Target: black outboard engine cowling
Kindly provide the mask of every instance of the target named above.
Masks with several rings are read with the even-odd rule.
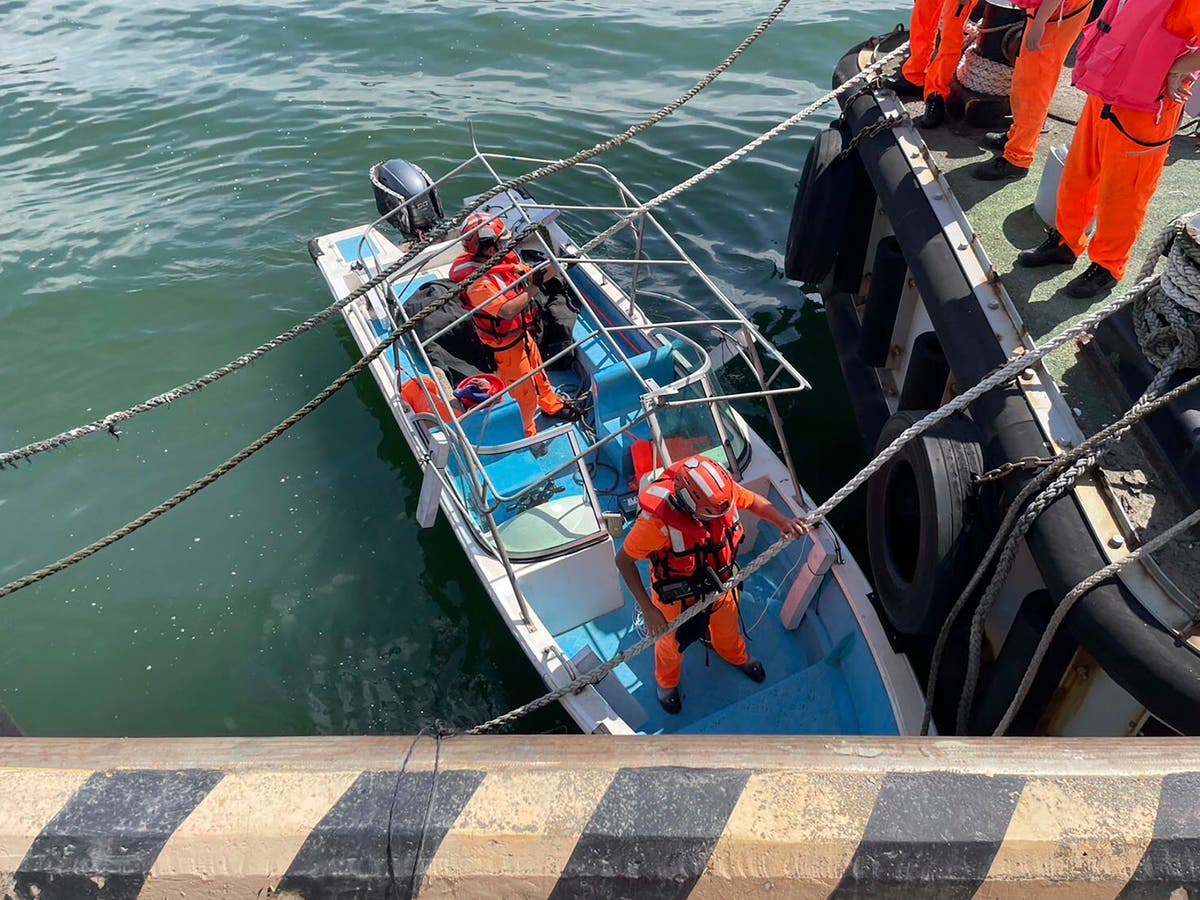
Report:
[[[429,231],[443,216],[443,209],[438,192],[428,174],[421,167],[402,159],[394,159],[378,163],[371,168],[370,172],[377,208],[381,216],[386,216],[388,222],[409,238],[417,238],[421,232]]]

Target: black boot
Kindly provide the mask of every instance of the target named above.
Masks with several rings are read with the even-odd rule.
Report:
[[[945,100],[940,95],[934,94],[927,99],[923,116],[917,123],[922,129],[934,129],[940,127],[945,120]]]
[[[1089,299],[1108,291],[1117,283],[1118,279],[1102,265],[1092,262],[1085,271],[1068,283],[1064,289],[1069,296],[1079,299]]]
[[[999,153],[1003,153],[1006,147],[1008,136],[1008,132],[988,132],[981,138],[980,143],[983,147],[993,150]]]
[[[1064,242],[1060,233],[1054,228],[1049,228],[1047,232],[1047,238],[1035,248],[1024,250],[1019,253],[1016,261],[1018,266],[1034,268],[1050,265],[1073,265],[1076,260],[1076,255]]]
[[[659,703],[666,712],[672,715],[678,714],[681,710],[681,700],[678,687],[666,688],[659,686],[657,692]]]
[[[752,680],[756,683],[762,683],[766,678],[765,670],[760,661],[754,658],[750,658],[744,663],[737,667]]]
[[[996,156],[991,160],[977,166],[973,171],[973,175],[976,179],[988,181],[1001,181],[1018,180],[1028,174],[1028,169],[1021,168],[1012,164],[1003,156]]]
[[[882,80],[882,87],[891,90],[900,97],[919,98],[923,97],[923,86],[912,83],[901,71]]]

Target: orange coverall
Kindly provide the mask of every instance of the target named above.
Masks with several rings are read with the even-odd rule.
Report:
[[[1046,25],[1041,50],[1034,52],[1023,46],[1016,62],[1010,98],[1013,122],[1009,130],[1004,156],[1012,165],[1026,170],[1032,166],[1035,152],[1067,55],[1086,24],[1093,0],[1062,0],[1058,9]]]
[[[493,337],[477,327],[477,332],[482,342],[493,350],[498,375],[506,385],[511,385],[541,366],[543,361],[537,344],[527,330],[513,345],[503,349],[498,348]],[[556,415],[563,410],[564,404],[553,388],[544,370],[509,391],[520,407],[526,436],[537,434],[536,415],[539,408],[548,415]],[[472,310],[486,312],[499,319],[499,308],[511,298],[494,283],[493,279],[485,276],[470,287],[467,294]]]
[[[738,667],[750,659],[741,631],[737,600],[731,591],[712,605],[708,628],[708,635],[714,650],[726,661]],[[669,548],[669,540],[664,526],[658,520],[642,516],[636,520],[625,540],[623,550],[629,557],[636,560],[645,559],[658,552]],[[665,690],[679,685],[682,666],[682,652],[679,648],[675,634],[669,634],[657,640],[655,647],[655,675],[657,684]],[[652,593],[651,600],[669,624],[682,613],[682,603],[664,604]],[[740,510],[754,505],[757,495],[740,485],[735,487],[734,505]]]
[[[942,7],[937,44],[925,74],[924,87],[924,96],[926,100],[935,95],[939,95],[944,99],[949,97],[950,87],[964,48],[964,25],[978,0],[945,0]]]
[[[1100,119],[1104,101],[1089,95],[1076,129],[1058,189],[1056,226],[1064,241],[1079,256],[1087,249],[1088,256],[1118,279],[1123,279],[1132,250],[1165,165],[1169,145],[1153,149],[1142,147],[1122,135],[1113,123]],[[1182,105],[1168,101],[1160,121],[1155,114],[1114,106],[1113,111],[1128,132],[1144,142],[1167,140],[1176,131],[1182,111]],[[1096,229],[1089,243],[1085,232],[1095,216]]]
[[[1129,257],[1162,174],[1169,148],[1166,144],[1156,149],[1142,147],[1125,137],[1112,122],[1099,119],[1104,103],[1095,96],[1089,96],[1075,133],[1059,187],[1057,203],[1056,226],[1068,246],[1079,256],[1086,246],[1089,257],[1119,279],[1125,275]],[[1169,139],[1175,132],[1182,114],[1182,105],[1164,97],[1161,113],[1155,114],[1116,106],[1112,109],[1126,131],[1148,144]],[[1165,19],[1166,28],[1194,44],[1200,42],[1200,0],[1179,0]],[[1096,231],[1088,243],[1086,229],[1095,214]]]
[[[943,0],[915,0],[910,23],[910,55],[901,69],[905,78],[914,85],[923,86],[926,80],[926,72],[933,56],[939,23],[942,15]]]

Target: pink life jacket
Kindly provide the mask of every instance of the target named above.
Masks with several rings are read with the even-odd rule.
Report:
[[[1156,114],[1162,110],[1167,75],[1174,62],[1188,50],[1188,41],[1171,33],[1165,26],[1165,19],[1176,0],[1109,0],[1101,17],[1086,28],[1077,53],[1073,82],[1077,87],[1107,104]]]

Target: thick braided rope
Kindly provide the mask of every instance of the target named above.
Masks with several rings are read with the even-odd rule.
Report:
[[[412,244],[400,259],[386,267],[348,295],[268,341],[206,374],[125,409],[111,413],[92,422],[0,454],[0,468],[63,446],[88,435],[103,431],[112,431],[118,424],[192,394],[241,369],[263,356],[325,322],[344,307],[390,279],[422,251],[451,234],[470,213],[464,210],[434,230],[423,240]],[[558,160],[505,182],[483,194],[480,204],[508,191],[544,177],[563,171],[622,145],[672,114],[694,98],[729,68],[780,16],[792,0],[780,0],[774,8],[727,57],[686,92],[651,115],[619,134],[566,158]]]
[[[966,734],[977,688],[981,664],[984,624],[1010,572],[1025,536],[1041,513],[1075,486],[1075,481],[1096,462],[1096,455],[1084,454],[1056,478],[1034,499],[1020,516],[1009,534],[993,575],[972,617],[968,646],[968,662],[963,686],[960,693],[956,724],[956,734]]]
[[[997,736],[1003,735],[1011,725],[1030,688],[1040,666],[1057,631],[1077,600],[1136,561],[1164,546],[1185,531],[1200,523],[1200,508],[1140,547],[1121,560],[1108,564],[1083,580],[1066,594],[1055,610],[1023,676],[1014,697],[993,734]]]
[[[967,47],[957,67],[956,76],[962,85],[975,92],[996,96],[1006,96],[1011,93],[1014,71],[1013,67],[987,58],[978,53],[976,47]]]
[[[1119,419],[1087,439],[1068,453],[1055,458],[1053,462],[1025,484],[1009,506],[1004,518],[972,577],[946,618],[934,649],[926,692],[926,707],[922,725],[922,734],[927,734],[931,720],[933,703],[940,667],[952,625],[976,591],[987,572],[1027,501],[1050,482],[1055,476],[1094,451],[1097,459],[1107,451],[1115,441],[1131,429],[1139,420],[1200,387],[1200,374],[1164,394],[1149,400],[1150,389]]]
[[[939,634],[931,661],[921,733],[928,734],[941,662],[952,627],[985,576],[1003,543],[1005,547],[1004,559],[1014,558],[1019,540],[1005,542],[1025,503],[1053,479],[1086,455],[1129,430],[1139,419],[1189,390],[1176,389],[1158,400],[1153,399],[1162,391],[1174,370],[1165,375],[1160,371],[1143,394],[1124,416],[1086,440],[1073,450],[1055,458],[1052,463],[1024,486],[1013,501],[974,574],[948,614]],[[1193,214],[1185,214],[1163,228],[1153,243],[1139,272],[1139,279],[1132,289],[1116,302],[1120,307],[1130,302],[1138,303],[1156,285],[1159,277],[1154,274],[1159,260],[1167,250],[1175,246],[1178,235],[1185,232],[1185,224]],[[997,572],[989,584],[989,591],[1004,580]],[[976,619],[973,619],[971,649],[976,647]],[[960,698],[959,717],[962,718],[962,703],[968,692],[965,686]]]
[[[1184,350],[1181,368],[1200,368],[1200,248],[1187,232],[1181,228],[1172,246],[1159,284],[1151,288],[1144,297],[1135,303],[1132,313],[1135,332],[1144,355],[1157,367],[1162,367],[1166,359],[1174,353],[1177,347]]]
[[[1057,500],[1072,489],[1079,478],[1096,463],[1098,457],[1112,447],[1115,440],[1147,414],[1151,401],[1160,395],[1178,368],[1183,352],[1177,349],[1147,387],[1140,398],[1120,420],[1123,424],[1118,429],[1103,429],[1109,435],[1103,439],[1085,442],[1085,446],[1098,449],[1094,452],[1082,449],[1071,454],[1073,461],[1030,503],[1013,527],[992,577],[973,615],[969,640],[968,665],[957,713],[956,734],[967,733],[981,666],[984,623],[1014,564],[1022,541],[1037,518]]]

